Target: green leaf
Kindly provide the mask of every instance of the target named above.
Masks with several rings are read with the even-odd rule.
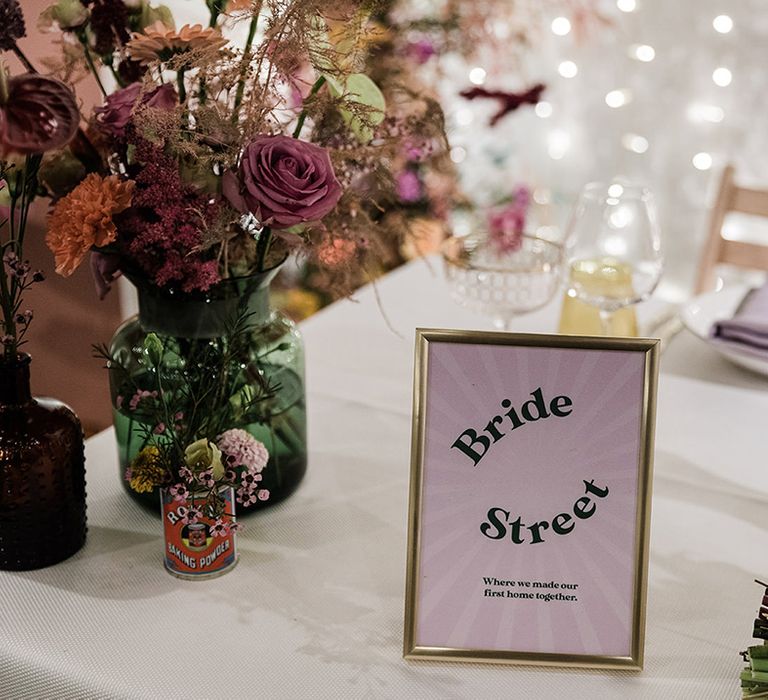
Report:
[[[381,123],[384,118],[386,105],[384,97],[377,85],[367,75],[359,73],[349,75],[346,79],[344,90],[339,90],[338,81],[329,82],[329,88],[334,95],[342,98],[345,102],[360,105],[366,108],[364,117],[352,111],[341,107],[340,112],[342,117],[356,137],[363,143],[368,143],[373,137],[373,127]]]

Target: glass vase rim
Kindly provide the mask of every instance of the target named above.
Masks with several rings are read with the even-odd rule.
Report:
[[[17,352],[15,359],[10,361],[6,359],[4,355],[0,354],[0,366],[7,368],[21,367],[30,366],[33,357],[28,353],[24,352]]]
[[[208,299],[225,299],[239,296],[239,294],[226,293],[227,288],[235,288],[238,283],[249,284],[260,278],[264,278],[277,271],[288,259],[287,254],[270,267],[263,270],[246,275],[236,276],[223,278],[206,291],[197,291],[185,292],[178,288],[170,287],[162,287],[152,282],[145,274],[134,269],[123,270],[123,274],[136,288],[139,292],[148,291],[164,298],[188,301],[204,301]]]
[[[609,199],[613,199],[618,201],[630,199],[650,200],[654,198],[653,191],[646,185],[640,182],[622,179],[609,180],[601,180],[588,182],[581,188],[579,199],[602,203]]]
[[[483,241],[488,236],[487,232],[471,233],[465,236],[450,236],[443,243],[441,247],[441,254],[446,264],[457,268],[487,272],[509,272],[509,269],[501,265],[490,265],[476,264],[462,260],[456,255],[451,255],[451,248],[459,244],[464,249],[463,241],[474,239]],[[523,232],[522,238],[531,241],[542,244],[547,248],[556,251],[558,258],[554,261],[544,261],[533,264],[524,270],[515,270],[516,273],[548,271],[553,266],[563,261],[564,247],[560,244],[537,235]]]

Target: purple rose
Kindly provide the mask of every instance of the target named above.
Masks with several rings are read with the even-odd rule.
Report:
[[[320,146],[282,135],[270,136],[257,136],[245,147],[238,170],[225,173],[222,183],[222,193],[234,208],[241,213],[252,213],[264,224],[276,229],[287,228],[300,223],[319,220],[334,208],[341,196],[342,188],[337,180],[327,151]]]
[[[126,126],[130,120],[134,109],[141,94],[142,86],[141,82],[135,82],[125,88],[118,90],[107,97],[104,105],[95,108],[96,122],[100,130],[107,135],[116,138],[123,137]],[[166,83],[146,93],[141,97],[140,105],[157,109],[170,110],[177,105],[177,95],[173,84]]]

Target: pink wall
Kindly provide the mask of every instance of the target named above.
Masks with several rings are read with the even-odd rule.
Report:
[[[27,36],[18,42],[24,52],[40,72],[45,72],[40,62],[41,57],[53,54],[57,48],[51,43],[56,34],[43,34],[36,27],[40,13],[51,4],[51,0],[20,0],[26,22]],[[99,93],[94,80],[89,78],[82,81],[75,87],[78,97],[82,101],[84,110],[89,114],[93,105],[99,101]],[[23,70],[21,65],[12,54],[8,53],[2,57],[8,62],[12,74]]]

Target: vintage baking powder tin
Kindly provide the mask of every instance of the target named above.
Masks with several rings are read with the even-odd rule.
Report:
[[[230,532],[224,536],[214,536],[212,529],[214,521],[203,516],[195,523],[185,523],[184,518],[192,501],[176,502],[167,489],[160,489],[165,540],[164,562],[166,569],[172,574],[182,579],[199,580],[219,576],[234,568],[238,560],[236,549],[236,533]],[[225,512],[234,514],[234,496],[232,487],[224,487],[220,493],[225,500]],[[200,500],[195,499],[196,504],[201,504],[205,494],[199,494]],[[235,517],[230,517],[231,522],[235,522]]]

